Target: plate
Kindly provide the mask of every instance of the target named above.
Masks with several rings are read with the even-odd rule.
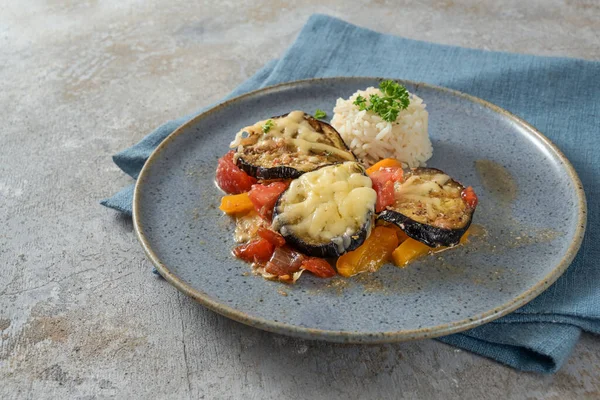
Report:
[[[475,232],[469,245],[421,259],[402,269],[387,264],[376,273],[350,278],[319,279],[305,273],[295,285],[272,282],[251,274],[249,265],[232,258],[234,223],[218,210],[221,194],[213,182],[218,158],[228,150],[228,145],[238,130],[258,120],[297,109],[312,113],[319,107],[331,116],[337,97],[347,98],[356,90],[379,85],[377,78],[325,78],[286,83],[249,93],[223,103],[201,114],[172,133],[153,153],[143,168],[135,188],[133,220],[137,235],[145,251],[162,276],[178,289],[208,308],[237,321],[265,330],[305,338],[341,342],[389,342],[435,337],[465,330],[493,320],[527,303],[553,283],[567,268],[580,246],[585,228],[585,199],[580,181],[570,163],[552,143],[533,127],[502,109],[480,99],[458,92],[421,83],[401,81],[410,91],[424,99],[429,113],[429,130],[435,152],[427,166],[439,168],[464,183],[474,187],[480,202],[474,217]]]

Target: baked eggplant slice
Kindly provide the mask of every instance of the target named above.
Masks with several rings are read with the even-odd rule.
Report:
[[[340,164],[325,166],[307,173],[292,181],[288,189],[281,194],[274,208],[273,228],[281,233],[292,247],[305,254],[318,257],[337,257],[360,246],[369,235],[373,224],[376,199],[376,192],[372,188],[372,182],[366,175],[363,167],[355,162],[345,162]]]
[[[395,184],[395,203],[379,214],[378,219],[393,223],[399,227],[410,237],[432,247],[457,245],[463,235],[470,226],[476,206],[476,201],[469,201],[465,187],[440,170],[431,168],[416,168],[405,174],[404,182]],[[475,196],[469,187],[470,193]]]
[[[293,111],[287,114],[262,121],[242,129],[229,147],[235,148],[234,163],[248,174],[259,179],[292,179],[322,166],[349,161],[356,161],[354,154],[350,151],[337,131],[327,123],[320,121],[301,111]]]

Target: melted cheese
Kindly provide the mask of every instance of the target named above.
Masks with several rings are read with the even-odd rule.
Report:
[[[354,162],[347,162],[342,164],[324,167],[314,171],[304,174],[292,182],[288,190],[284,193],[277,211],[277,215],[273,223],[275,228],[281,231],[284,236],[291,234],[313,244],[327,243],[332,241],[340,247],[341,253],[349,245],[352,236],[362,228],[373,213],[376,200],[376,193],[372,188],[371,179],[364,175],[362,167]]]
[[[242,243],[247,242],[257,237],[257,232],[258,228],[263,227],[267,227],[267,225],[262,217],[255,211],[252,211],[247,214],[236,219],[236,225],[234,233],[234,240],[238,243]]]
[[[396,202],[392,208],[416,221],[444,228],[457,228],[463,226],[468,218],[464,202],[461,198],[461,189],[448,175],[441,173],[422,174],[410,174],[404,182],[395,184],[395,194]]]
[[[237,148],[239,152],[244,143],[245,134],[255,135],[259,135],[261,141],[278,140],[282,140],[287,144],[292,144],[302,153],[306,154],[315,153],[330,153],[338,156],[343,159],[350,161],[354,161],[354,157],[350,152],[322,142],[324,136],[315,130],[311,124],[304,117],[304,112],[300,111],[292,111],[286,116],[281,118],[271,119],[273,125],[268,132],[264,133],[263,128],[268,120],[263,120],[244,128],[237,133],[235,139],[230,145],[231,148]]]

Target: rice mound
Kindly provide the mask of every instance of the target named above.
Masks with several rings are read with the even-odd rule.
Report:
[[[414,94],[410,94],[410,103],[407,109],[401,111],[394,122],[386,122],[378,115],[371,111],[360,111],[357,105],[353,104],[359,94],[368,99],[371,94],[383,95],[381,91],[374,87],[370,87],[365,90],[360,90],[356,92],[347,100],[341,98],[337,99],[331,124],[340,134],[346,143],[358,158],[365,164],[369,166],[384,158],[394,158],[411,168],[425,166],[425,162],[432,156],[432,146],[428,134],[428,113],[425,109],[426,105],[423,100]]]

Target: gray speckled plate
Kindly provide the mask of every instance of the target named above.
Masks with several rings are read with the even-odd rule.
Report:
[[[409,90],[424,99],[430,114],[429,129],[435,153],[428,165],[443,170],[464,183],[474,187],[481,201],[474,218],[477,233],[468,245],[419,260],[403,270],[388,264],[376,273],[352,278],[318,279],[307,273],[293,286],[268,281],[250,274],[250,266],[231,257],[233,222],[218,210],[221,194],[213,184],[217,159],[228,150],[228,144],[239,129],[260,119],[298,109],[311,113],[320,108],[331,114],[337,97],[349,97],[355,90],[379,84],[375,78],[329,78],[289,83],[253,92],[224,103],[200,115],[174,132],[157,148],[144,167],[136,185],[134,201],[134,226],[144,249],[161,274],[173,285],[205,306],[237,321],[266,330],[307,338],[343,342],[387,342],[439,336],[471,328],[499,317],[527,303],[554,282],[565,270],[577,252],[585,229],[585,199],[580,182],[569,162],[552,143],[524,121],[493,105],[476,98],[446,89],[404,81]]]

